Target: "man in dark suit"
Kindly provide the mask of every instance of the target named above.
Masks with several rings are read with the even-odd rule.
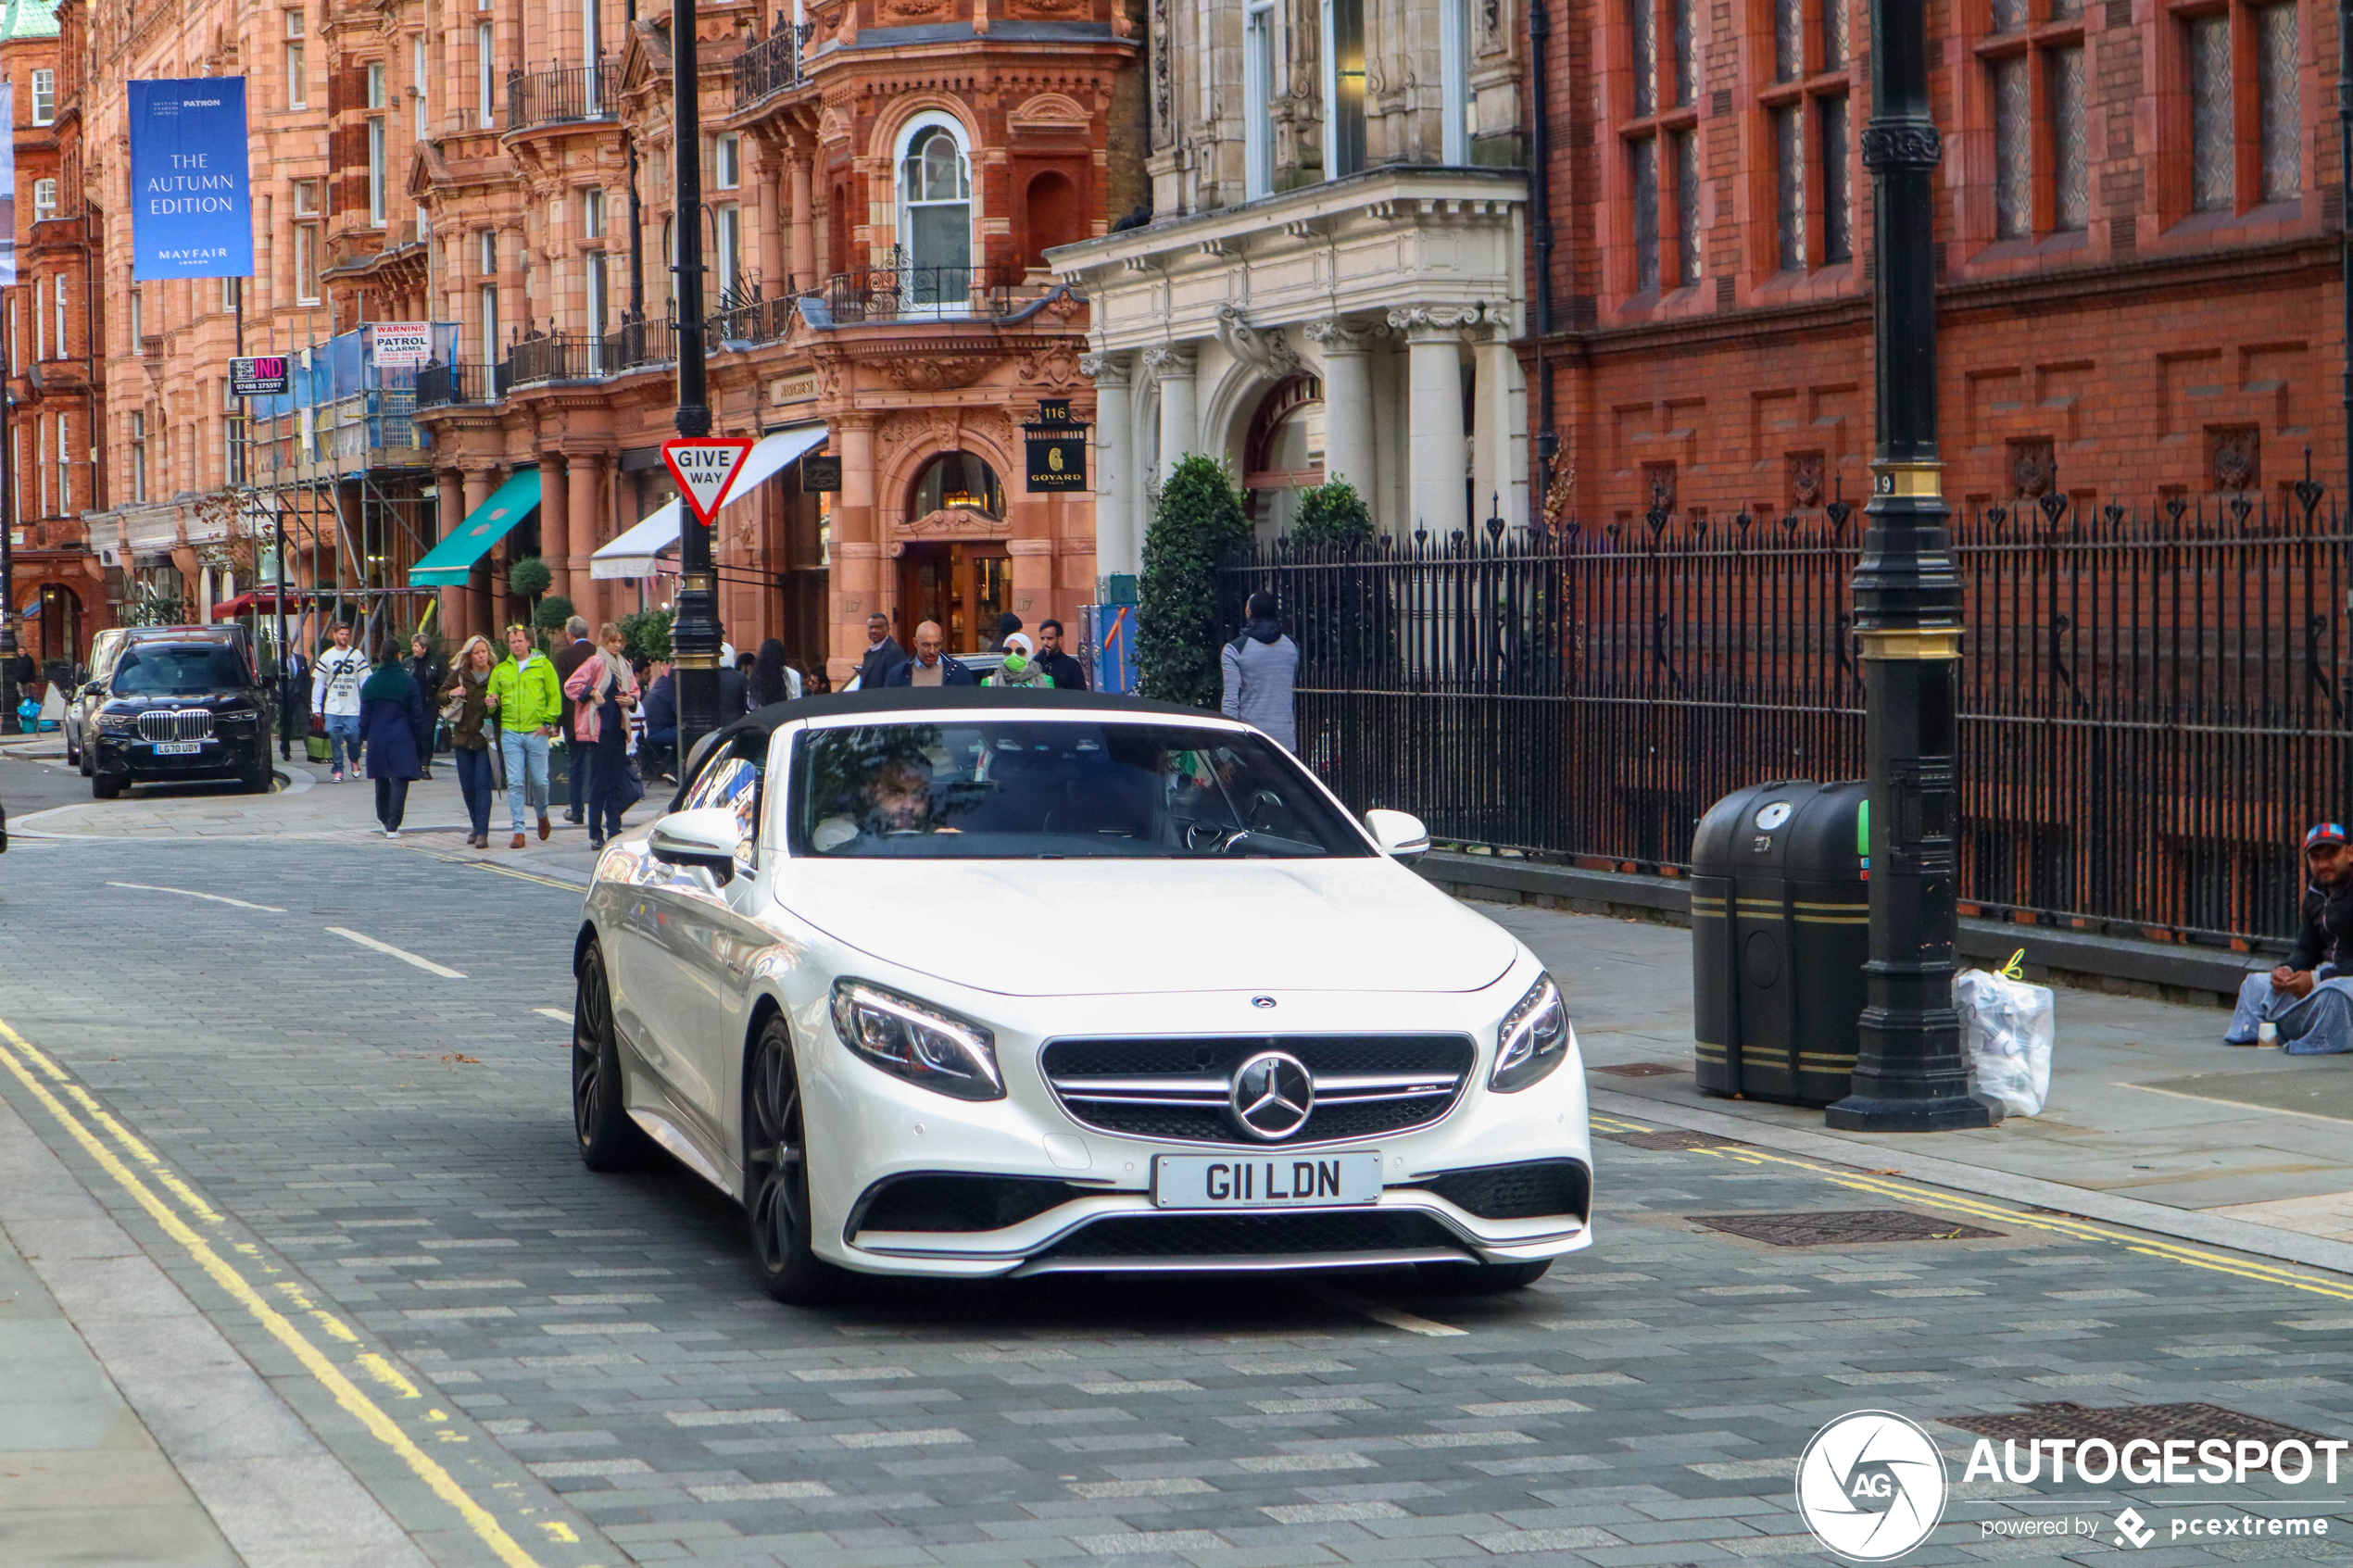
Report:
[[[860,691],[878,690],[887,684],[890,672],[907,660],[908,655],[892,635],[889,617],[877,610],[867,619],[869,645],[862,659],[858,674]]]
[[[915,657],[894,669],[886,684],[891,687],[970,686],[977,684],[971,669],[944,652],[944,633],[937,622],[924,621],[915,631]]]
[[[593,748],[574,739],[574,714],[572,697],[562,697],[560,721],[567,754],[569,802],[564,820],[575,825],[584,822],[583,802],[591,796],[589,776],[593,770]],[[581,665],[597,653],[589,638],[589,626],[584,618],[575,616],[567,621],[564,629],[567,643],[551,655],[560,687]]]
[[[1063,649],[1063,627],[1058,620],[1048,619],[1041,621],[1038,630],[1039,645],[1038,658],[1047,675],[1051,678],[1055,689],[1085,691],[1090,689],[1085,668],[1081,662]]]

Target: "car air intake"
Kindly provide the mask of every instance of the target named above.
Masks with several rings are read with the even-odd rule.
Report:
[[[1499,1165],[1454,1171],[1416,1181],[1415,1185],[1480,1218],[1498,1220],[1571,1215],[1582,1222],[1589,1210],[1591,1182],[1587,1166],[1575,1160],[1555,1160]]]
[[[1460,1035],[1352,1035],[1055,1040],[1041,1052],[1041,1069],[1068,1115],[1082,1124],[1110,1133],[1158,1140],[1264,1147],[1243,1136],[1229,1115],[1233,1073],[1262,1051],[1287,1051],[1307,1068],[1315,1086],[1312,1114],[1280,1147],[1357,1139],[1397,1133],[1440,1121],[1456,1103],[1477,1057],[1471,1039]]]
[[[1085,1225],[1042,1255],[1051,1259],[1108,1258],[1203,1258],[1393,1251],[1432,1248],[1465,1249],[1460,1237],[1426,1213],[1369,1210],[1268,1214],[1126,1214],[1107,1217]]]
[[[861,1231],[972,1233],[992,1231],[1014,1225],[1065,1202],[1101,1190],[1051,1179],[965,1174],[917,1173],[885,1178],[872,1186],[854,1208],[844,1235],[852,1236]]]
[[[137,715],[136,731],[141,739],[153,742],[204,741],[214,738],[213,714],[202,709],[150,710]]]

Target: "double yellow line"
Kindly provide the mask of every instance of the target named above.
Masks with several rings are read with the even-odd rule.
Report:
[[[402,1461],[510,1568],[541,1568],[540,1562],[346,1372],[196,1228],[223,1226],[223,1219],[55,1061],[4,1022],[0,1023],[0,1067],[5,1067],[89,1155],[213,1281],[283,1346],[342,1408]],[[364,1348],[359,1336],[338,1317],[313,1303],[293,1281],[273,1286],[294,1311],[310,1318],[324,1337],[348,1349],[353,1366],[400,1400],[423,1400],[422,1393],[382,1355]],[[569,1524],[550,1519],[537,1523],[551,1543],[576,1544],[580,1538]],[[258,1247],[224,1239],[226,1248],[260,1264]],[[426,1409],[422,1419],[440,1427],[450,1418],[439,1409]],[[466,1436],[444,1426],[437,1436],[442,1442],[466,1442]]]
[[[586,889],[581,885],[524,870],[506,866],[470,856],[463,856],[419,845],[409,845],[415,851],[447,863],[472,866],[503,875],[555,888],[576,895],[585,895]]]
[[[2341,1299],[2353,1300],[2353,1282],[2208,1250],[2060,1214],[2033,1213],[1985,1199],[1775,1153],[1727,1138],[1727,1146],[1690,1151],[1758,1166],[1776,1165],[1802,1171],[1838,1185],[1895,1200],[1981,1219],[2052,1233],[2078,1240],[2102,1242],[2175,1263]],[[1597,1112],[1589,1117],[1595,1130],[1606,1133],[1648,1133],[1663,1129]]]

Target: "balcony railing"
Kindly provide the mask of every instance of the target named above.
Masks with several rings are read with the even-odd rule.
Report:
[[[756,282],[745,293],[723,293],[716,308],[706,320],[706,340],[712,347],[728,343],[766,343],[783,338],[789,331],[798,299],[791,295],[761,299]]]
[[[740,52],[733,60],[736,107],[744,107],[774,94],[805,83],[802,63],[803,44],[812,24],[787,25]]]
[[[907,266],[869,269],[834,274],[826,282],[825,300],[835,323],[963,319],[1001,320],[1029,302],[1034,291],[1023,290],[1021,270],[1004,268]]]
[[[554,382],[594,380],[647,366],[669,363],[675,358],[675,328],[669,320],[627,320],[607,334],[545,334],[515,339],[501,360],[490,365],[473,363],[429,364],[417,373],[417,408],[496,403],[521,386]]]
[[[560,123],[609,120],[616,117],[621,72],[618,64],[601,61],[591,65],[563,68],[530,74],[513,69],[507,78],[510,132]]]

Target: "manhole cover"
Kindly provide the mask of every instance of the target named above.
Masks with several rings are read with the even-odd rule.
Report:
[[[1751,1147],[1721,1135],[1675,1129],[1667,1130],[1604,1135],[1614,1141],[1642,1148],[1657,1150],[1675,1150]]]
[[[1595,1072],[1629,1078],[1641,1078],[1676,1074],[1687,1071],[1682,1068],[1656,1062],[1634,1062],[1596,1067]]]
[[[2106,1439],[2118,1446],[2136,1438],[2155,1441],[2251,1438],[2271,1444],[2288,1440],[2321,1442],[2318,1435],[2203,1402],[2095,1409],[2068,1402],[2028,1404],[2021,1411],[2007,1414],[1940,1417],[1944,1423],[1985,1437],[2023,1441],[2039,1438]]]
[[[1964,1224],[1957,1221],[1903,1210],[1865,1210],[1689,1216],[1695,1224],[1777,1246],[1804,1247],[1915,1241],[1997,1238],[2004,1233]]]

